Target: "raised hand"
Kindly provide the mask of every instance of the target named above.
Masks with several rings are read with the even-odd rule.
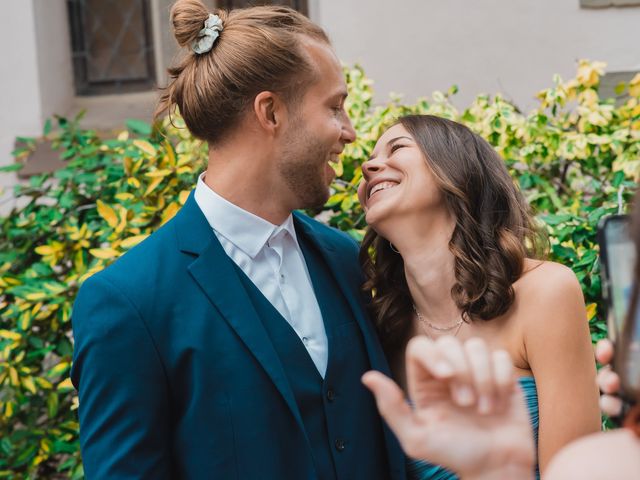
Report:
[[[620,377],[611,369],[609,365],[613,358],[614,351],[612,342],[609,339],[601,340],[597,343],[595,353],[597,361],[605,366],[599,370],[597,379],[599,387],[602,393],[600,400],[600,407],[603,413],[613,417],[620,415],[622,411],[622,400],[616,396],[620,390]]]
[[[471,339],[463,345],[455,337],[441,337],[435,342],[425,337],[416,337],[409,342],[406,355],[407,384],[413,408],[407,403],[401,390],[392,380],[378,372],[367,372],[362,381],[374,394],[381,414],[398,438],[404,450],[409,456],[445,466],[465,478],[532,478],[534,461],[534,446],[528,414],[522,393],[516,381],[509,355],[504,351],[489,352],[483,340]]]

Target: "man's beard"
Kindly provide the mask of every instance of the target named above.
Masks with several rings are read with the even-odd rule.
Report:
[[[297,208],[313,208],[323,206],[329,197],[329,190],[326,180],[326,164],[330,157],[330,151],[306,129],[306,125],[301,121],[292,122],[290,137],[287,142],[287,146],[280,161],[278,168],[280,174],[298,202]]]

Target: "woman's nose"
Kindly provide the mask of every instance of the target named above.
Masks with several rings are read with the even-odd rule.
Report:
[[[382,164],[372,159],[365,161],[362,165],[362,170],[364,178],[368,181],[372,175],[378,172],[382,169]]]

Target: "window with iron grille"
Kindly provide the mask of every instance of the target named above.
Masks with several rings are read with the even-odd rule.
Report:
[[[261,5],[282,5],[291,7],[308,16],[308,9],[307,0],[218,0],[217,3],[218,7],[227,9],[247,7]]]
[[[580,0],[580,6],[583,8],[598,8],[615,7],[638,6],[640,5],[640,0]]]
[[[154,55],[151,28],[151,20],[149,0],[67,0],[76,91],[80,95],[89,95],[149,90],[155,83]]]

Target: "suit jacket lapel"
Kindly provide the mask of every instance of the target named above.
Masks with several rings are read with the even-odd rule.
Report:
[[[346,298],[362,332],[372,368],[381,371],[386,374],[390,374],[387,362],[373,326],[367,315],[360,288],[362,280],[359,272],[345,267],[342,253],[337,251],[332,240],[322,231],[315,228],[299,214],[294,215],[296,227],[300,227],[304,235],[315,244],[329,267],[336,281]]]
[[[264,369],[284,398],[300,427],[305,430],[294,396],[280,360],[257,313],[254,308],[246,292],[230,259],[222,247],[195,201],[192,193],[183,207],[176,216],[175,229],[180,250],[195,255],[195,259],[188,267],[189,272],[221,315],[226,320]]]

